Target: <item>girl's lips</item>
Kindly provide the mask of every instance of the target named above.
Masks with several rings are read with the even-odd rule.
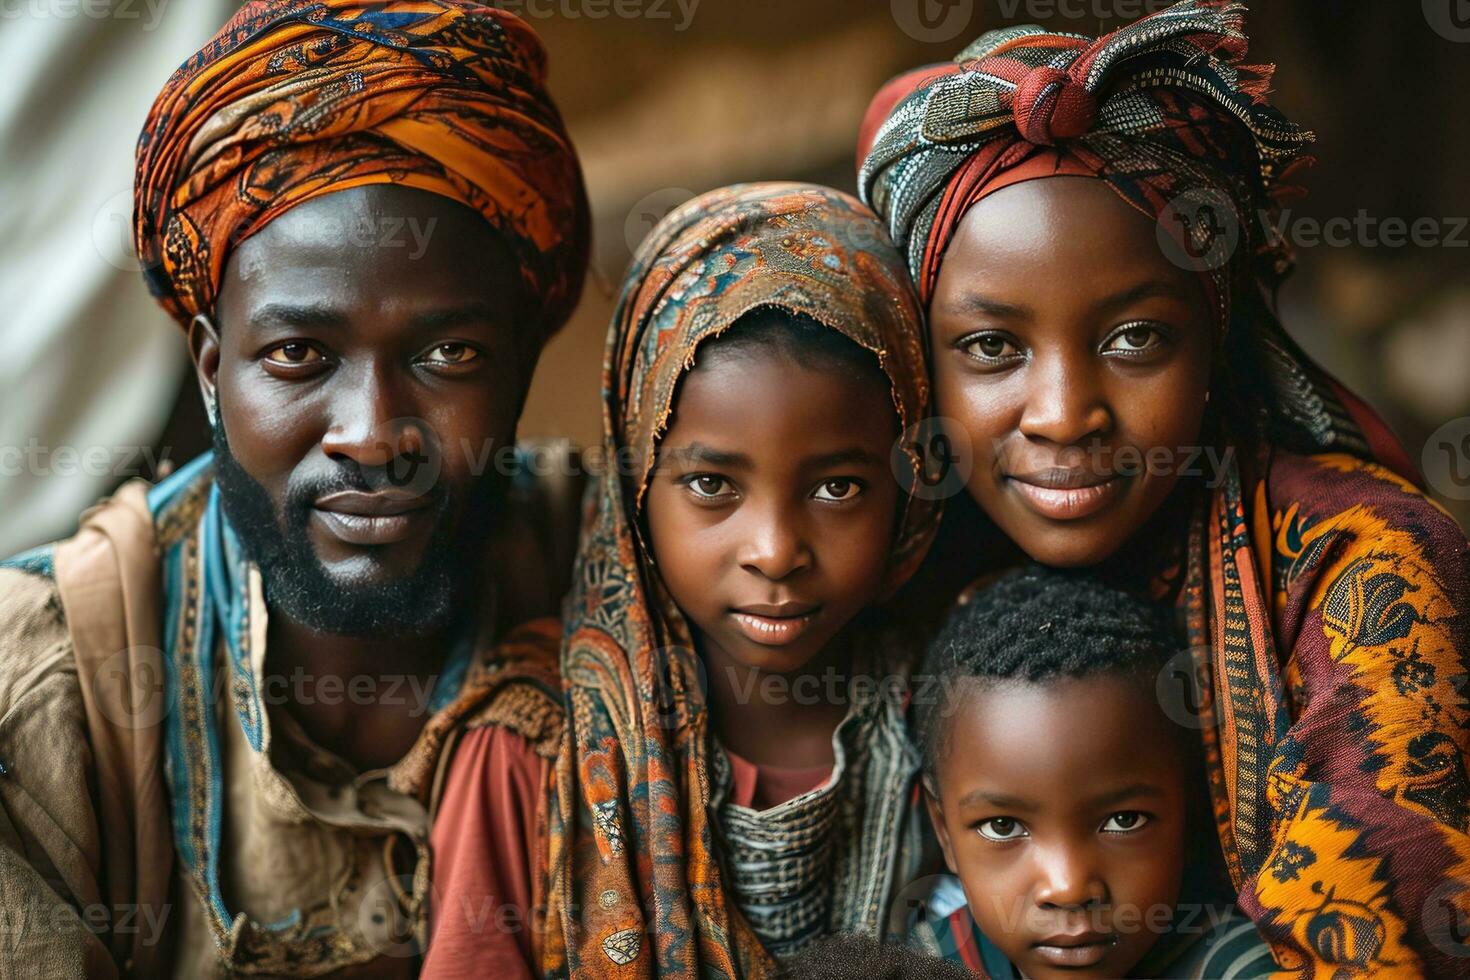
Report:
[[[815,618],[817,610],[813,608],[798,615],[788,616],[771,616],[740,610],[732,610],[730,614],[737,627],[747,639],[759,644],[769,646],[783,646],[794,642],[805,633]]]
[[[1042,486],[1017,477],[1008,478],[1010,484],[1033,511],[1046,518],[1062,521],[1077,520],[1090,516],[1110,505],[1126,487],[1123,478],[1116,476],[1092,485],[1071,487]]]

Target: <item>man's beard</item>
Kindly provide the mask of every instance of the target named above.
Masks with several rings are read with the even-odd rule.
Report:
[[[215,479],[226,514],[247,558],[259,567],[268,606],[315,632],[342,635],[417,636],[447,629],[482,581],[484,562],[494,518],[503,502],[502,485],[493,472],[477,479],[459,496],[439,485],[429,492],[437,522],[418,567],[398,580],[384,583],[342,583],[330,575],[311,547],[308,526],[315,500],[343,489],[370,492],[375,489],[355,464],[342,464],[330,475],[288,486],[280,513],[265,489],[248,474],[233,455],[222,422],[212,426]],[[459,524],[447,518],[457,512]]]

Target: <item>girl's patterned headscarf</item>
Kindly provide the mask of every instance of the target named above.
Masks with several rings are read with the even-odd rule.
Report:
[[[928,394],[919,307],[902,264],[876,217],[854,199],[827,188],[795,183],[761,183],[716,190],[689,202],[663,220],[635,255],[613,324],[604,365],[604,468],[594,514],[590,515],[566,612],[563,672],[569,719],[552,806],[547,972],[588,976],[763,976],[770,959],[725,896],[710,821],[709,721],[688,625],[663,589],[638,529],[642,500],[680,376],[692,366],[699,344],[722,333],[753,309],[774,308],[810,317],[876,354],[889,379],[897,417],[905,429],[921,420]],[[936,528],[935,506],[909,499],[892,550],[889,585],[896,589],[921,561]],[[903,456],[903,465],[918,475],[919,459]]]
[[[1251,358],[1250,375],[1265,373],[1266,424],[1272,435],[1305,451],[1340,450],[1377,458],[1408,475],[1414,468],[1371,411],[1317,367],[1287,336],[1269,310],[1269,299],[1291,265],[1286,244],[1270,231],[1278,199],[1290,191],[1286,179],[1311,138],[1264,101],[1273,68],[1241,64],[1249,43],[1242,29],[1244,5],[1226,0],[1184,0],[1098,39],[1022,26],[986,33],[949,63],[921,68],[893,80],[878,93],[869,109],[859,140],[861,195],[883,216],[926,305],[931,300],[945,252],[967,210],[988,193],[1021,180],[1058,174],[1094,175],[1160,227],[1176,262],[1201,274],[1216,317],[1225,354]]]
[[[522,281],[542,314],[535,324],[540,341],[560,327],[576,304],[586,270],[590,222],[579,164],[560,118],[545,89],[546,57],[539,38],[522,19],[474,0],[255,0],[244,5],[210,42],[174,73],[155,102],[138,143],[134,212],[136,248],[153,294],[181,324],[211,311],[230,250],[281,214],[317,196],[361,185],[391,183],[444,195],[478,212],[505,237],[520,263]]]

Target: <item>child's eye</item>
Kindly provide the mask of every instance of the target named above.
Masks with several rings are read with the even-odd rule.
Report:
[[[862,486],[859,481],[852,479],[835,479],[826,481],[817,488],[813,495],[815,499],[827,501],[841,501],[854,498],[861,492]]]
[[[313,346],[303,341],[290,341],[269,350],[266,354],[266,360],[276,364],[285,365],[296,365],[311,364],[324,360],[324,356]]]
[[[1017,345],[1003,335],[996,333],[987,333],[972,336],[961,342],[966,353],[978,360],[985,361],[1000,360],[1016,356],[1020,353]]]
[[[1138,830],[1148,822],[1148,816],[1138,811],[1123,811],[1109,816],[1102,826],[1101,831],[1107,833],[1126,833]]]
[[[1005,817],[997,817],[982,821],[976,828],[981,835],[990,840],[1000,842],[1014,840],[1029,836],[1023,824],[1013,818]]]
[[[696,475],[686,479],[685,484],[696,497],[703,499],[716,499],[727,494],[730,490],[728,481],[723,477],[712,475]]]
[[[1165,340],[1163,332],[1153,325],[1141,323],[1127,325],[1114,333],[1104,345],[1104,352],[1135,354],[1151,352],[1162,346]]]

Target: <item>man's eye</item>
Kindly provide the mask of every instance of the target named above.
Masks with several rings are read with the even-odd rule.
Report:
[[[1145,324],[1137,324],[1128,326],[1114,333],[1105,345],[1103,350],[1127,354],[1149,352],[1161,346],[1165,337],[1159,329]]]
[[[813,495],[815,499],[833,502],[838,502],[854,498],[861,493],[862,487],[858,480],[850,479],[835,479],[826,481],[817,488]]]
[[[1014,356],[1019,353],[1017,346],[1001,334],[982,334],[972,338],[965,343],[964,348],[971,356],[981,360],[996,360]]]
[[[451,364],[456,365],[469,363],[477,360],[480,356],[479,352],[472,347],[464,343],[452,342],[437,345],[429,351],[423,359],[426,363],[435,364]]]
[[[982,837],[994,841],[1001,842],[1019,839],[1028,836],[1025,826],[1014,818],[1004,817],[997,817],[982,821],[976,828]]]
[[[296,342],[292,341],[278,346],[267,352],[266,359],[274,363],[294,365],[315,363],[324,360],[323,355],[311,345],[304,342]]]
[[[1107,833],[1128,833],[1139,829],[1146,825],[1149,819],[1147,815],[1137,811],[1122,811],[1109,816],[1102,826],[1101,831]]]
[[[698,475],[687,480],[686,484],[696,497],[711,499],[725,495],[728,491],[728,481],[722,477],[710,475]]]

